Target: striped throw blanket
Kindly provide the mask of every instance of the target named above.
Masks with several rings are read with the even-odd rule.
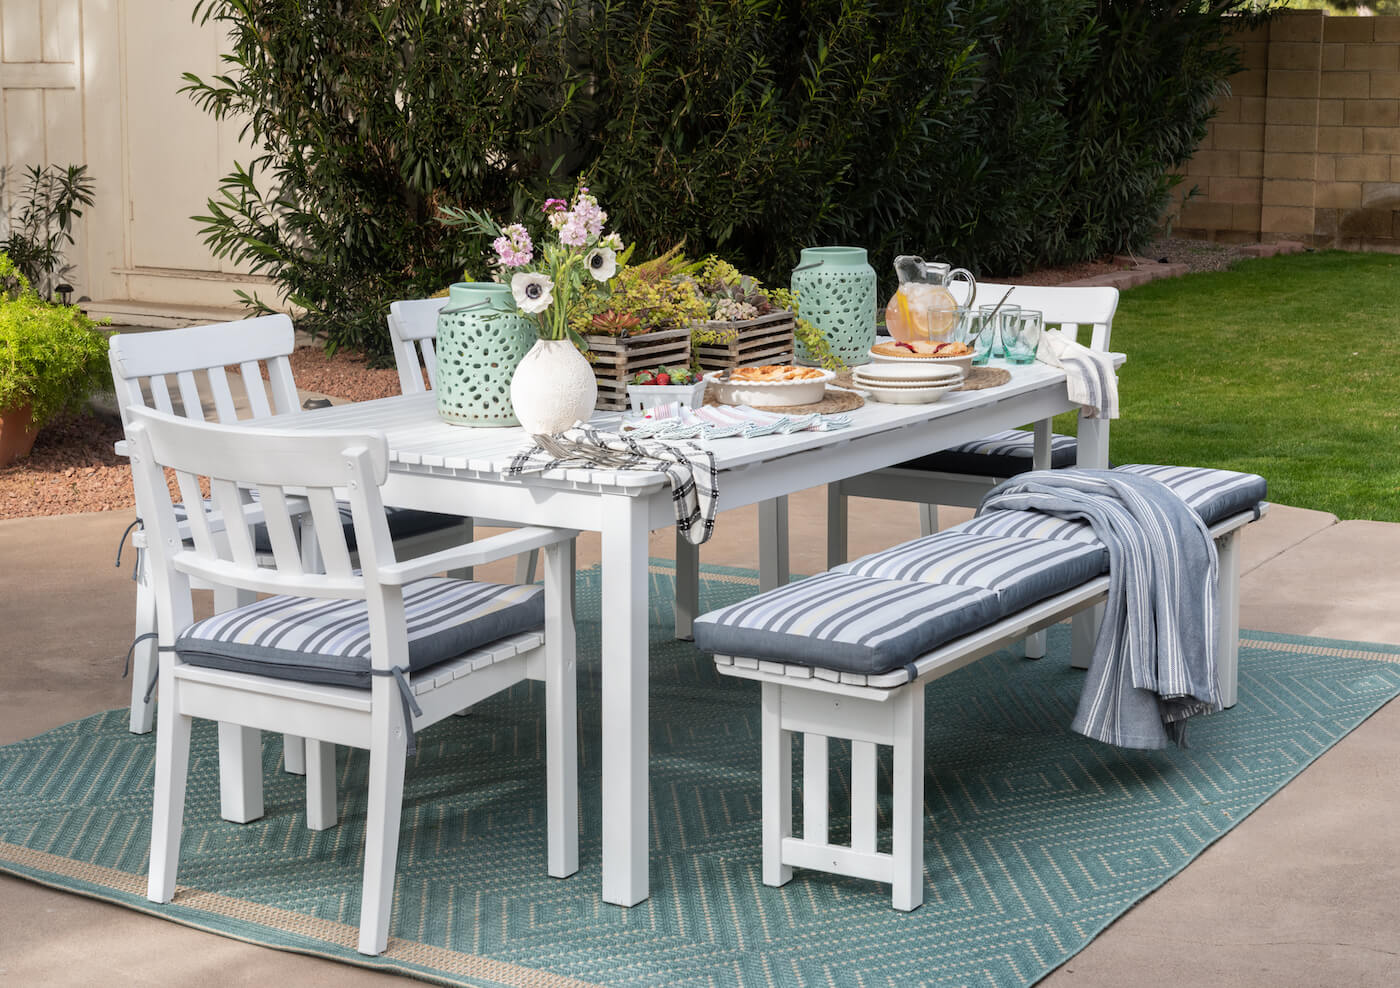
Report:
[[[1111,357],[1107,353],[1083,346],[1059,330],[1043,333],[1036,360],[1067,371],[1068,399],[1082,407],[1085,416],[1091,418],[1116,419],[1119,415],[1119,401],[1116,373]]]
[[[1063,469],[1025,473],[1002,483],[985,496],[978,514],[1001,510],[1033,510],[1062,518],[1086,520],[1110,552],[1110,583],[1104,620],[1100,629],[1073,728],[1083,735],[1123,747],[1150,749],[1185,743],[1185,720],[1192,715],[1221,709],[1216,663],[1217,617],[1215,607],[1218,564],[1214,542],[1200,519],[1175,492],[1150,477],[1102,470]]]
[[[507,477],[562,468],[596,468],[664,473],[670,481],[677,528],[692,544],[701,545],[713,534],[719,496],[714,454],[695,443],[672,444],[620,435],[580,425],[555,436],[534,436],[534,442],[515,454],[507,471]]]

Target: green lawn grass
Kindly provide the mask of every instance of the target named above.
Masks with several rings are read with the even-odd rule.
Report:
[[[1111,426],[1111,455],[1115,463],[1147,462],[1213,466],[1257,473],[1267,478],[1271,502],[1332,512],[1342,519],[1400,520],[1400,256],[1323,251],[1242,262],[1230,270],[1156,281],[1123,293],[1113,325],[1112,348],[1129,356],[1119,375],[1123,417]]]

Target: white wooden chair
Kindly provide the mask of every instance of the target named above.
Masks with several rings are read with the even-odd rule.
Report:
[[[124,425],[129,424],[131,409],[146,407],[178,413],[197,421],[249,421],[300,410],[289,358],[295,345],[293,326],[288,316],[277,314],[240,321],[157,332],[113,335],[108,348],[117,398]],[[147,733],[153,725],[153,705],[145,698],[155,671],[155,654],[148,635],[155,630],[154,613],[138,532],[136,643],[132,661],[133,674],[130,728],[133,733]],[[427,552],[471,540],[471,532],[457,516],[400,510],[391,516],[391,528],[400,554]],[[237,605],[236,595],[215,588],[217,609]],[[289,745],[289,770],[301,771],[295,745]],[[167,377],[175,378],[174,392]]]
[[[436,387],[437,375],[436,337],[438,315],[449,301],[447,296],[421,299],[398,300],[391,303],[387,321],[401,387],[402,394],[418,394]],[[516,582],[533,583],[536,577],[537,553],[521,555],[516,566]],[[483,524],[495,527],[506,527],[505,523],[488,519],[477,519]],[[473,519],[463,519],[470,539]],[[426,372],[427,384],[423,381]]]
[[[405,562],[396,560],[380,491],[387,475],[387,443],[377,435],[298,433],[194,423],[163,413],[136,409],[127,430],[139,511],[147,521],[160,638],[160,694],[148,898],[163,904],[175,896],[193,716],[234,723],[253,730],[297,731],[320,756],[341,743],[370,751],[359,951],[374,955],[386,949],[396,866],[406,755],[414,750],[413,733],[526,678],[545,681],[548,872],[562,878],[577,870],[577,755],[574,628],[569,604],[575,532],[529,527]],[[545,587],[484,584],[433,575],[544,548]],[[189,591],[192,578],[272,596],[194,623]],[[333,761],[308,756],[307,821],[314,830],[330,827],[336,820]],[[340,490],[349,498],[361,570],[354,569],[336,499]],[[309,573],[303,565],[297,514],[305,509],[300,537],[316,539],[326,571]],[[165,482],[164,467],[173,468],[190,519],[184,525]],[[264,522],[272,548],[270,564],[261,560],[254,546],[254,521]],[[200,499],[201,480],[208,483],[211,499]]]

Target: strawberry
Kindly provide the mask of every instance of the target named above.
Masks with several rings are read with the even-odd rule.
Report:
[[[654,385],[656,383],[655,376],[655,372],[651,371],[642,371],[635,375],[633,383],[644,386]]]
[[[654,383],[659,386],[667,386],[671,384],[671,376],[667,373],[663,371],[663,372],[656,374]]]

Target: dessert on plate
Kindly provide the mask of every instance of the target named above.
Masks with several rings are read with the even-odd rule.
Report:
[[[900,358],[949,358],[969,356],[974,352],[964,343],[956,341],[942,342],[912,340],[879,343],[872,347],[871,352],[880,356]]]

